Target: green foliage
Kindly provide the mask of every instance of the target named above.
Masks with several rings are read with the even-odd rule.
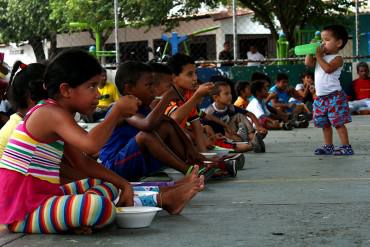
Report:
[[[295,43],[295,38],[294,34],[296,30],[301,28],[308,24],[320,25],[330,23],[338,23],[339,17],[342,15],[346,15],[350,13],[349,8],[354,5],[352,0],[334,0],[330,1],[314,0],[255,0],[239,0],[242,6],[244,6],[254,11],[256,20],[260,22],[270,29],[273,36],[277,39],[277,34],[280,29],[285,33],[288,40],[293,47]]]
[[[57,24],[50,19],[51,7],[50,9],[49,1],[45,0],[0,0],[0,42],[12,42],[19,43],[23,41],[28,41],[34,49],[38,60],[45,58],[42,48],[42,41],[45,39],[51,39],[52,34],[51,30],[55,29]]]
[[[107,20],[114,20],[113,1],[109,0],[50,0],[50,4],[52,8],[51,18],[61,24],[62,30],[70,30],[69,23],[74,22],[86,23],[90,27],[97,31],[102,31],[108,27],[105,24]]]
[[[121,19],[127,21],[129,25],[137,27],[143,26],[150,27],[155,26],[162,25],[166,26],[168,30],[174,27],[178,24],[179,20],[177,17],[182,17],[186,15],[195,14],[202,4],[206,4],[207,6],[214,7],[221,1],[219,0],[199,0],[201,1],[193,0],[184,1],[182,0],[160,0],[162,1],[154,0],[126,0],[124,1],[119,1],[120,7],[120,15]]]

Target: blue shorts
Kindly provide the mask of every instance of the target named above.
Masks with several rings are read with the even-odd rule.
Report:
[[[119,152],[116,156],[113,163],[110,168],[111,170],[115,172],[129,181],[139,181],[143,177],[150,175],[152,173],[160,171],[162,167],[162,164],[148,153],[143,154],[139,146],[136,141],[134,136]]]
[[[320,96],[314,100],[313,107],[313,118],[315,126],[319,128],[327,128],[331,126],[336,127],[340,127],[352,121],[349,111],[349,108],[346,94],[342,91],[336,91],[328,95]]]

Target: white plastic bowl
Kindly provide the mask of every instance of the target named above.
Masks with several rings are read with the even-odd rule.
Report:
[[[204,153],[199,153],[202,155],[207,158],[212,158],[218,155],[216,154],[218,153],[212,152],[202,152]]]
[[[121,228],[141,228],[150,226],[151,223],[158,211],[160,211],[163,209],[156,207],[141,207],[137,206],[139,207],[118,207],[117,210],[116,219],[117,225]]]

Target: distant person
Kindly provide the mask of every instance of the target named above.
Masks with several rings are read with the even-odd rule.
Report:
[[[267,87],[268,89],[268,83],[263,80],[256,80],[251,83],[250,88],[251,94],[252,92],[253,97],[247,107],[247,110],[255,115],[259,122],[262,127],[271,130],[278,130],[282,129],[287,130],[292,130],[292,127],[289,122],[280,121],[276,117],[276,115],[272,114],[267,108],[266,99],[268,96]]]
[[[221,62],[221,66],[232,66],[235,64],[232,61],[234,60],[234,56],[232,51],[231,50],[231,43],[227,41],[224,44],[224,48],[219,54],[218,59],[221,60],[229,60],[228,62],[222,63]]]
[[[93,118],[94,122],[104,118],[109,108],[114,102],[120,98],[120,95],[118,90],[115,85],[111,82],[107,82],[107,72],[104,68],[101,74],[101,79],[98,85],[98,89],[100,96],[98,105],[93,115]]]
[[[246,108],[248,105],[249,101],[249,97],[253,96],[252,95],[250,91],[250,85],[249,81],[238,81],[236,84],[235,89],[235,93],[236,93],[238,97],[236,101],[234,103],[235,106],[241,108],[246,109]]]
[[[9,117],[11,113],[11,106],[6,96],[6,92],[8,85],[8,84],[5,80],[1,79],[0,80],[0,129],[9,119]]]
[[[362,115],[366,115],[370,114],[370,85],[369,68],[367,63],[365,62],[361,62],[357,64],[357,69],[358,79],[354,80],[352,84],[353,90],[355,94],[355,100],[350,102],[349,101],[350,112],[352,113],[356,113]]]
[[[298,92],[302,99],[304,103],[311,103],[311,105],[313,101],[316,96],[315,92],[314,77],[313,73],[308,71],[301,73],[301,83],[299,83],[295,86],[295,90]]]
[[[247,59],[250,60],[262,60],[266,58],[260,53],[258,51],[256,47],[256,46],[251,45],[253,46],[250,46],[250,50],[247,53]],[[248,62],[247,66],[258,66],[262,63],[260,61],[256,62]]]

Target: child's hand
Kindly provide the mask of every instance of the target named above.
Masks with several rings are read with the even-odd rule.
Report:
[[[316,52],[316,56],[318,59],[318,57],[322,58],[325,54],[323,46],[319,46],[320,47],[317,47]]]
[[[132,95],[128,95],[126,96],[120,97],[120,99],[116,101],[115,106],[116,107],[118,108],[124,117],[130,117],[135,114],[137,113],[139,105],[141,105],[141,101],[136,97]]]
[[[128,182],[123,188],[119,188],[121,189],[121,192],[119,200],[117,203],[117,206],[133,206],[134,204],[134,199],[133,201],[134,195],[134,193],[132,188],[130,184]]]
[[[203,97],[209,94],[213,88],[214,87],[214,83],[209,82],[207,83],[201,84],[195,92],[194,95],[198,96],[199,97]]]
[[[257,128],[257,130],[258,132],[266,135],[268,132],[269,131],[265,128],[261,126]]]

